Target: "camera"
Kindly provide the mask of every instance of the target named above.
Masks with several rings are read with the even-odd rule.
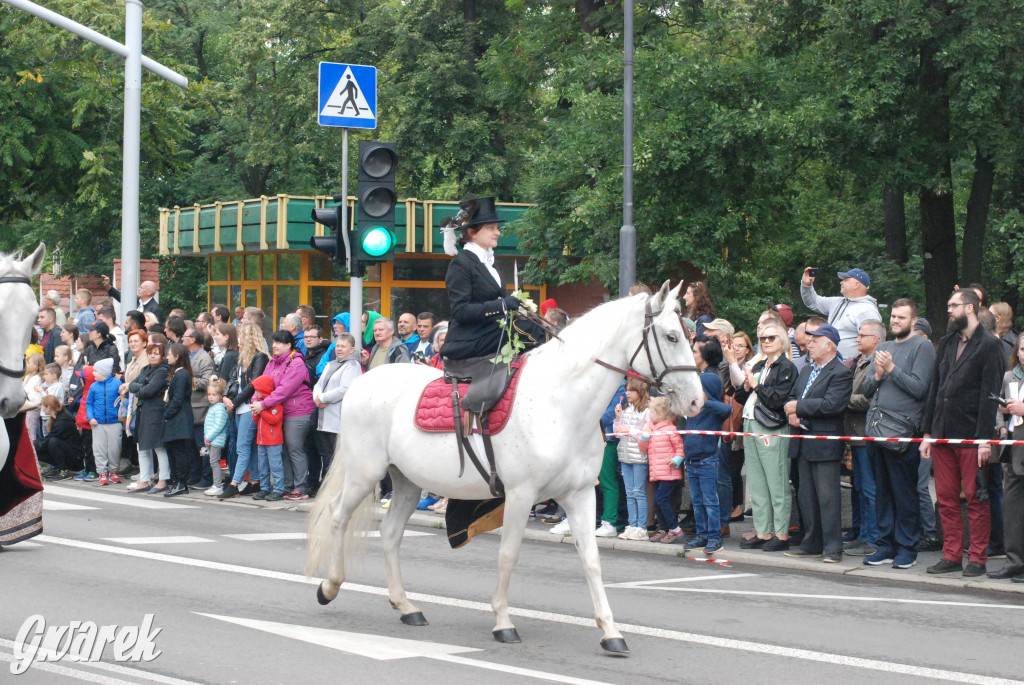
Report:
[[[809,270],[808,275],[812,278],[817,278],[819,275],[819,268],[815,267],[811,267]]]

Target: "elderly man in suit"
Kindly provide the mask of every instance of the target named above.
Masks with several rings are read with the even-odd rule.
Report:
[[[1002,343],[979,323],[980,299],[974,290],[969,288],[954,291],[946,303],[949,314],[948,332],[940,341],[936,355],[933,379],[924,409],[922,428],[925,438],[992,439],[996,424],[997,402],[994,398],[1000,391],[1006,357]],[[992,445],[944,445],[925,443],[921,449],[922,459],[933,459],[936,492],[943,531],[943,559],[926,570],[933,575],[962,571],[964,578],[985,575],[991,528],[990,505],[978,499],[978,470],[986,467],[992,452]],[[963,528],[960,505],[961,490],[966,497],[970,534],[967,566],[963,567]]]
[[[822,557],[825,563],[838,563],[842,558],[840,466],[843,453],[843,444],[835,440],[815,440],[791,439],[789,457],[797,460],[799,479],[798,498],[805,534],[799,548],[785,552],[786,557]],[[809,364],[800,371],[788,401],[784,407],[794,434],[829,435],[843,435],[844,415],[852,394],[853,375],[837,357],[840,334],[836,328],[826,323],[807,331]]]

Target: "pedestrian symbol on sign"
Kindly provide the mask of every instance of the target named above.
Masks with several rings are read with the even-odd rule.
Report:
[[[321,116],[332,117],[342,117],[374,120],[375,116],[369,104],[352,73],[351,68],[346,68],[344,74],[335,87],[320,113]]]

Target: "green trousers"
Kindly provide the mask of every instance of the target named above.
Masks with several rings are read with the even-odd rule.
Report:
[[[777,535],[788,535],[791,512],[791,496],[789,478],[788,440],[784,438],[767,438],[767,445],[765,438],[744,437],[744,453],[754,521],[754,530],[761,536],[773,533]],[[744,431],[754,433],[789,434],[789,425],[769,430],[753,419],[744,419]]]
[[[618,459],[616,443],[606,443],[601,470],[599,476],[599,483],[602,492],[603,504],[602,519],[615,527],[618,517],[619,494],[618,475]]]

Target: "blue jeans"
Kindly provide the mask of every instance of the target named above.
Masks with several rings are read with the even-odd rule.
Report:
[[[246,412],[237,415],[236,420],[237,431],[236,446],[236,460],[233,470],[232,483],[242,483],[246,470],[250,470],[250,478],[259,476],[258,469],[250,467],[253,462],[252,458],[254,450],[257,428],[251,412]]]
[[[874,542],[880,549],[894,551],[901,549],[913,552],[921,537],[921,524],[917,493],[917,480],[919,468],[919,444],[913,442],[902,455],[871,443],[866,446],[874,468],[876,491],[875,509],[878,534]]]
[[[647,512],[647,505],[646,486],[649,470],[648,464],[634,464],[622,463],[621,468],[626,494],[628,526],[641,528],[646,530]]]
[[[257,445],[261,490],[268,493],[271,489],[271,476],[273,479],[273,490],[278,493],[284,494],[284,486],[283,445]]]
[[[856,445],[851,447],[853,459],[853,483],[858,505],[858,520],[854,522],[859,524],[859,540],[875,545],[879,535],[876,516],[876,491],[875,476],[871,460],[868,454],[867,445]]]
[[[710,539],[720,539],[720,511],[717,486],[718,462],[717,455],[713,453],[708,455],[698,455],[694,458],[686,457],[685,463],[698,537]]]
[[[236,447],[237,435],[237,421],[229,420],[227,426],[227,441],[224,453],[228,468],[229,475],[234,474],[237,457]]]
[[[731,504],[733,500],[733,492],[732,475],[729,468],[732,452],[731,445],[720,441],[718,450],[717,481],[717,491],[720,508],[719,518],[721,527],[729,526],[731,519]]]
[[[674,529],[678,526],[678,512],[676,512],[671,503],[675,492],[680,486],[680,480],[656,481],[655,494],[655,513],[660,530],[667,532]]]

